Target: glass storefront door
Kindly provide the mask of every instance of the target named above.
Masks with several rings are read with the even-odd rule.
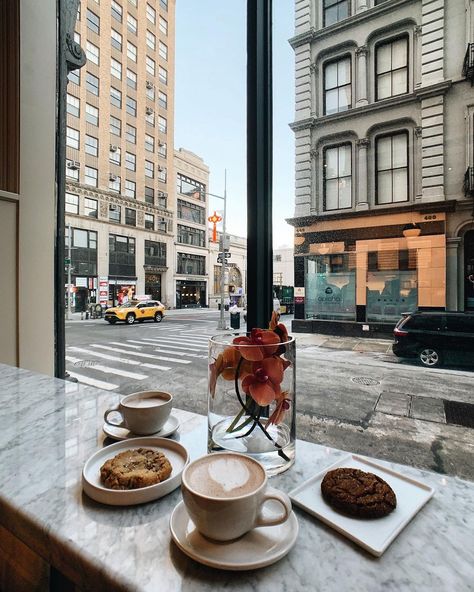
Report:
[[[470,311],[474,311],[474,231],[471,230],[466,233],[464,240],[464,254],[465,258],[464,267],[465,289],[465,310]]]

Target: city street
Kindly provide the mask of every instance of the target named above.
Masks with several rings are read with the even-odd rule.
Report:
[[[401,361],[392,354],[390,340],[357,339],[308,334],[297,334],[297,429],[299,438],[360,453],[473,479],[472,455],[474,451],[473,429],[447,422],[443,400],[474,404],[474,373],[467,368],[425,369],[412,362]],[[127,326],[123,324],[109,325],[103,320],[73,320],[66,323],[67,346],[66,357],[68,373],[82,383],[115,392],[122,395],[141,390],[160,389],[172,392],[177,407],[203,414],[207,413],[207,339],[217,332],[218,312],[205,309],[169,310],[162,323],[146,323]],[[291,317],[282,317],[283,321],[290,327]]]

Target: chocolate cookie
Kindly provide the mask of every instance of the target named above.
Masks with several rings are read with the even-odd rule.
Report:
[[[168,478],[172,471],[172,467],[166,456],[162,453],[154,450],[143,448],[125,451],[118,454],[113,458],[106,461],[100,470],[101,480],[106,487],[119,490],[126,489],[136,489],[160,483]]]
[[[382,479],[374,474],[353,468],[338,468],[328,472],[324,477],[321,484],[321,489],[323,497],[330,505],[346,514],[364,518],[379,518],[387,515],[396,508],[396,495],[390,486]]]

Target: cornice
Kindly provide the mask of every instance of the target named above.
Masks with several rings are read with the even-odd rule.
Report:
[[[430,97],[442,94],[446,94],[453,84],[452,80],[444,80],[438,83],[434,84],[424,87],[424,86],[417,88],[414,92],[419,100],[425,99]]]
[[[300,131],[306,129],[310,129],[314,127],[316,122],[316,118],[314,117],[310,117],[303,120],[296,121],[289,124],[289,127],[294,131]]]

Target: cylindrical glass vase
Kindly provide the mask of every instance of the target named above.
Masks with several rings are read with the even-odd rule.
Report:
[[[250,333],[219,335],[211,338],[209,344],[208,434],[208,453],[229,450],[249,455],[263,464],[269,476],[283,472],[295,462],[295,422],[296,418],[295,395],[295,339],[286,335],[276,338],[273,331],[254,330]]]

